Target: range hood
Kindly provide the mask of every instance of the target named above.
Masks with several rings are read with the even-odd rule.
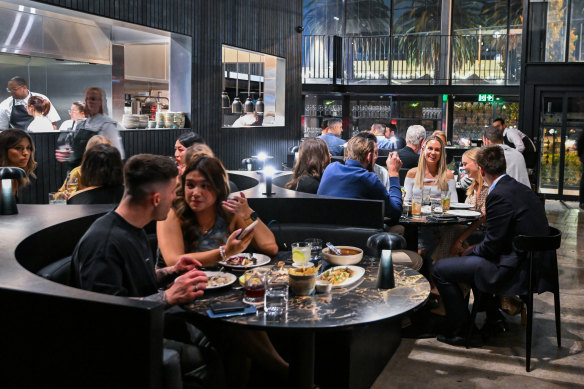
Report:
[[[92,63],[111,64],[111,26],[101,25],[92,20],[80,18],[16,4],[0,1],[0,26],[4,26],[0,31],[0,53],[7,53]]]

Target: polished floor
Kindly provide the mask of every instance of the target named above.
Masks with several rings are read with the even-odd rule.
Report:
[[[481,348],[467,349],[446,345],[434,339],[404,339],[396,353],[372,387],[373,389],[402,388],[412,389],[417,388],[527,388],[531,389],[550,388],[584,388],[584,211],[579,211],[577,202],[546,201],[546,210],[550,224],[562,230],[562,244],[558,254],[561,296],[562,347],[558,350],[555,335],[553,296],[550,292],[534,297],[534,318],[531,372],[525,372],[525,327],[521,326],[520,315],[507,318],[511,328],[510,334],[501,335]]]

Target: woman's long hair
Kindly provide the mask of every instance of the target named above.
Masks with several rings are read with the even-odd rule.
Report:
[[[209,183],[216,196],[216,202],[214,207],[217,217],[221,216],[229,224],[233,215],[227,213],[222,207],[222,202],[227,200],[229,192],[228,178],[224,167],[219,159],[206,155],[199,154],[199,157],[189,161],[181,178],[181,184],[177,190],[177,194],[172,206],[176,214],[180,221],[186,252],[193,251],[198,245],[201,232],[195,212],[190,207],[185,196],[185,183],[187,175],[191,172],[196,171],[203,175]]]
[[[436,179],[436,185],[441,191],[445,191],[448,189],[448,185],[446,157],[445,145],[444,144],[440,137],[432,135],[425,140],[419,159],[418,165],[415,178],[415,186],[422,188],[424,187],[425,172],[427,164],[426,162],[425,151],[429,142],[435,140],[440,144],[441,148],[440,156],[438,164]]]
[[[330,154],[327,144],[322,139],[314,138],[310,138],[303,141],[299,147],[298,158],[293,171],[292,179],[286,184],[286,188],[295,190],[302,176],[307,175],[316,178],[319,182],[325,169],[330,163]]]
[[[479,172],[477,179],[473,179],[472,183],[467,190],[466,195],[471,196],[475,190],[480,192],[483,186],[484,182],[483,178]],[[477,147],[466,151],[462,156],[471,159],[478,167],[477,160],[477,155],[480,148]]]
[[[21,140],[25,138],[29,140],[31,147],[31,152],[29,160],[27,164],[23,169],[26,173],[26,177],[18,180],[18,187],[21,188],[29,184],[30,182],[29,176],[36,178],[34,171],[37,166],[34,156],[35,152],[35,145],[30,135],[25,131],[13,129],[1,131],[0,134],[0,166],[5,167],[12,165],[8,159],[8,149],[15,147]]]
[[[81,176],[80,183],[85,187],[97,186],[100,187],[115,187],[123,184],[123,163],[118,149],[108,144],[98,144],[86,149],[83,157],[83,161],[81,165]]]

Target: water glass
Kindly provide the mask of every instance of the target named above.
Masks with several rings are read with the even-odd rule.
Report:
[[[304,242],[309,243],[311,246],[311,260],[314,261],[318,261],[320,258],[323,245],[323,241],[321,239],[317,238],[309,238],[304,240]]]
[[[407,218],[407,217],[411,216],[411,203],[407,202],[403,202],[402,212],[402,216]]]
[[[312,247],[310,243],[304,242],[297,242],[292,244],[292,258],[294,263],[299,263],[308,262],[311,257],[311,251]]]
[[[441,199],[437,198],[431,200],[431,211],[433,215],[439,216],[443,214],[443,208]]]
[[[258,269],[253,269],[245,272],[244,275],[244,295],[243,302],[250,304],[260,304],[264,301],[265,289],[265,273],[257,270]]]
[[[267,274],[264,304],[264,310],[265,314],[268,319],[280,319],[285,317],[288,303],[289,291],[288,283],[284,281],[278,271],[273,271]]]
[[[429,188],[423,188],[423,205],[430,205],[431,203],[431,188],[427,187]]]
[[[64,193],[58,192],[52,192],[50,193],[49,194],[49,204],[58,205],[66,205],[67,201],[67,199]]]

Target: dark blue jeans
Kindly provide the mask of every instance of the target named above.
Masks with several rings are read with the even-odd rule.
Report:
[[[475,256],[465,256],[461,257],[444,258],[440,260],[433,266],[432,273],[436,286],[438,289],[446,311],[447,318],[453,332],[459,332],[467,327],[470,315],[465,300],[463,293],[459,286],[459,282],[472,286],[474,282],[475,273],[482,262],[487,260],[481,257]]]

